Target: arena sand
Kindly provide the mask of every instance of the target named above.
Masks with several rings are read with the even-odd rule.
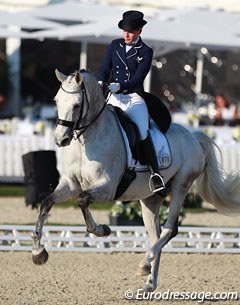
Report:
[[[230,292],[234,291],[240,293],[240,282],[239,277],[240,255],[221,254],[163,254],[159,274],[159,283],[155,300],[126,300],[124,295],[127,290],[131,290],[136,294],[137,290],[144,287],[145,277],[139,277],[135,275],[138,265],[144,254],[122,253],[105,254],[101,253],[60,253],[52,252],[46,265],[36,267],[31,260],[31,254],[27,252],[0,252],[0,272],[1,276],[0,291],[0,305],[7,305],[108,305],[159,304],[164,305],[175,304],[186,305],[201,304],[196,300],[159,300],[159,292],[183,292]],[[226,305],[239,304],[239,300],[215,301],[204,300],[203,305],[218,304]]]
[[[167,305],[171,304],[188,305],[196,305],[201,303],[197,301],[183,300],[161,300],[152,298],[152,300],[126,300],[124,295],[127,290],[131,290],[136,297],[137,290],[143,288],[146,278],[135,276],[138,264],[145,254],[127,253],[115,253],[111,254],[95,253],[82,253],[52,252],[46,265],[42,266],[35,266],[32,262],[30,252],[0,252],[0,305],[109,305],[156,304]],[[240,255],[222,254],[171,254],[163,253],[159,273],[159,284],[156,290],[157,299],[160,293],[179,292],[199,293],[204,292],[237,292],[240,296],[240,278],[239,273]],[[0,223],[9,223],[22,224],[35,223],[38,212],[25,207],[24,198],[2,198],[0,200]],[[185,225],[229,226],[238,227],[240,223],[240,216],[234,218],[223,216],[214,212],[200,214],[188,214],[184,221]],[[70,224],[83,223],[79,209],[53,209],[49,221],[59,223]],[[240,300],[213,301],[205,300],[202,304],[207,305],[238,305]],[[95,212],[96,221],[107,224],[108,216],[105,212]]]

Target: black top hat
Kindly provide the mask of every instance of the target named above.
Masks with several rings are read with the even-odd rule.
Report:
[[[131,10],[124,13],[123,14],[122,19],[123,20],[119,21],[118,26],[119,28],[128,31],[135,31],[143,27],[147,22],[148,21],[143,20],[144,15],[142,12],[133,10]]]

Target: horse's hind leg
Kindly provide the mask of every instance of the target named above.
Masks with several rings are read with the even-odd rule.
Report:
[[[53,193],[51,194],[42,201],[40,211],[36,224],[35,231],[33,231],[31,236],[33,240],[32,253],[32,259],[35,264],[40,265],[41,265],[47,262],[48,258],[48,254],[43,245],[41,245],[42,231],[44,223],[54,203],[67,200],[69,198],[74,195],[77,195],[74,193],[79,192],[79,190],[72,192],[70,187],[69,186],[68,180],[63,178],[64,179],[61,179],[59,184]]]
[[[159,211],[161,204],[164,200],[160,197],[155,195],[151,197],[140,201],[141,202],[143,218],[146,230],[147,230],[150,242],[150,246],[153,246],[158,240],[160,236],[161,231],[159,215]],[[155,290],[157,286],[157,282],[158,272],[160,260],[161,252],[160,252],[151,263],[151,265],[145,271],[144,267],[139,269],[139,275],[144,275],[149,274],[145,287],[145,291],[151,292]],[[150,271],[149,268],[150,267]]]
[[[196,177],[193,173],[182,175],[181,176],[179,172],[174,178],[172,182],[172,191],[168,217],[166,222],[164,225],[159,239],[149,251],[148,250],[144,259],[139,266],[142,270],[146,270],[151,267],[151,262],[156,258],[157,258],[162,249],[171,239],[177,235],[178,229],[178,219],[185,197],[189,189]]]
[[[100,237],[104,236],[108,236],[111,234],[111,230],[107,225],[103,224],[104,225],[101,224],[97,225],[93,218],[91,213],[88,207],[91,199],[91,195],[87,192],[82,192],[79,196],[78,200],[78,204],[81,209],[87,228],[87,232],[92,233],[97,236]]]

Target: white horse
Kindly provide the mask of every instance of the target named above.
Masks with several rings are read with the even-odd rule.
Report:
[[[97,236],[108,236],[111,232],[108,226],[96,224],[88,208],[89,202],[104,201],[113,201],[118,184],[126,168],[126,148],[119,127],[114,114],[106,104],[102,91],[95,78],[92,74],[86,71],[82,71],[66,76],[56,70],[56,75],[61,85],[55,98],[58,114],[58,123],[55,133],[55,141],[58,146],[65,147],[65,157],[67,157],[66,172],[61,178],[59,184],[51,195],[42,201],[40,213],[36,225],[36,230],[32,233],[33,243],[32,255],[34,264],[44,264],[48,258],[48,254],[41,242],[43,224],[53,204],[64,201],[78,195],[78,203],[86,220],[87,231],[93,233]],[[222,214],[233,215],[240,212],[240,179],[238,175],[224,175],[217,161],[214,142],[202,132],[191,133],[184,128],[176,124],[171,124],[166,136],[173,154],[171,166],[162,172],[166,183],[170,184],[171,194],[171,199],[168,218],[162,229],[159,222],[159,208],[164,199],[152,193],[149,188],[149,182],[150,171],[138,172],[136,178],[125,192],[119,199],[123,201],[132,200],[140,200],[141,204],[144,223],[150,240],[150,248],[139,265],[139,275],[148,275],[145,290],[152,291],[156,288],[161,251],[165,244],[178,233],[178,218],[186,195],[191,185],[196,180],[198,192],[203,199],[213,204]]]

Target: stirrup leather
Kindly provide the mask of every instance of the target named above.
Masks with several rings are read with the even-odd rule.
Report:
[[[151,174],[149,181],[149,186],[150,190],[154,193],[160,192],[164,190],[166,190],[166,188],[163,178],[158,173],[155,173]]]

